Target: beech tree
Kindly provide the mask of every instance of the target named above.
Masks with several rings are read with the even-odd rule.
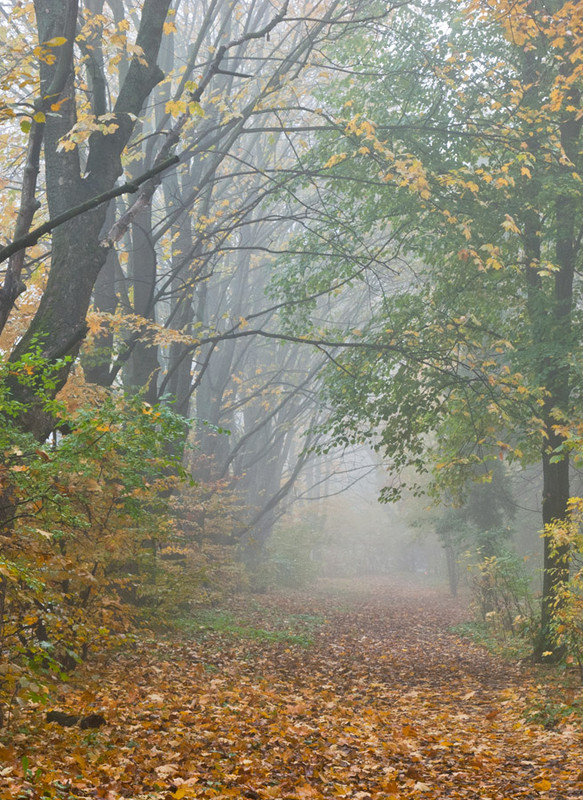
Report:
[[[20,217],[17,223],[17,238],[28,231],[37,202],[35,188],[39,168],[40,146],[43,142],[48,216],[53,218],[93,197],[111,190],[122,173],[122,153],[132,134],[135,122],[148,96],[163,77],[157,59],[170,2],[144,2],[133,54],[113,96],[108,119],[104,120],[107,88],[102,54],[99,44],[105,22],[101,17],[83,18],[77,2],[56,3],[39,0],[34,6],[38,39],[40,87],[30,125],[27,161],[25,165]],[[32,348],[40,346],[48,362],[76,352],[86,332],[85,318],[95,281],[104,263],[108,249],[101,237],[107,207],[104,203],[93,210],[75,217],[56,228],[52,235],[51,267],[38,311],[12,353],[11,360],[17,360]],[[29,391],[15,382],[11,390],[28,408],[21,423],[41,440],[51,431],[55,423],[43,413]],[[79,110],[78,94],[82,68],[74,58],[74,42],[78,25],[82,29],[81,38],[88,46],[87,78],[90,95],[90,116],[85,118]],[[11,306],[25,287],[19,280],[23,254],[20,250],[13,258],[5,278],[3,301]],[[75,128],[88,134],[86,152],[63,144],[63,139]],[[123,19],[117,25],[119,32],[124,31]],[[66,367],[58,384],[64,383]],[[103,10],[90,8],[93,13]]]

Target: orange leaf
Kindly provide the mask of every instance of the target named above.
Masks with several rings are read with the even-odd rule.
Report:
[[[545,792],[550,790],[552,785],[550,781],[546,779],[543,779],[534,784],[535,789],[540,792]]]

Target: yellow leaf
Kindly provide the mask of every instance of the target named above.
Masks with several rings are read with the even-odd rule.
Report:
[[[205,115],[202,107],[199,102],[191,101],[188,105],[189,111],[201,117]]]
[[[35,122],[40,123],[45,123],[46,119],[45,114],[41,111],[39,111],[34,114],[33,118]]]
[[[365,120],[362,122],[358,131],[359,134],[364,134],[368,139],[372,138],[375,132],[375,128],[373,124]]]
[[[330,168],[334,166],[347,158],[346,152],[334,155],[328,160],[324,166],[325,169]]]
[[[46,45],[50,47],[59,47],[64,45],[67,41],[67,37],[55,37],[43,43]]]
[[[543,792],[549,791],[552,785],[550,781],[546,779],[543,779],[534,784],[534,788],[538,791]]]
[[[186,103],[183,99],[178,101],[167,101],[165,108],[165,113],[175,117],[179,116],[186,111]]]
[[[521,233],[513,218],[509,214],[505,214],[505,221],[501,224],[504,230],[515,233]]]

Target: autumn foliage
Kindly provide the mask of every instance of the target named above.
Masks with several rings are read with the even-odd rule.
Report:
[[[583,205],[583,15],[580,3],[492,0],[426,3],[337,0],[187,3],[106,0],[17,0],[6,10],[0,89],[2,222],[12,242],[1,248],[0,334],[0,790],[15,799],[246,797],[250,800],[386,800],[423,797],[575,799],[583,794],[583,766],[577,761],[583,670],[583,501],[571,495],[569,462],[581,451],[580,264]],[[510,666],[451,633],[462,612],[436,592],[375,584],[369,593],[349,582],[301,596],[291,591],[318,574],[318,525],[305,514],[279,519],[294,501],[319,500],[339,476],[327,459],[333,448],[361,448],[391,466],[383,497],[392,500],[432,470],[431,490],[456,504],[474,479],[490,485],[500,463],[516,471],[537,461],[542,474],[543,592],[535,655],[560,663],[561,701],[526,664]],[[505,637],[524,632],[533,597],[512,553],[481,551],[474,598],[484,625]],[[451,514],[438,531],[454,562],[463,541],[452,532]],[[385,569],[366,552],[365,570]],[[289,594],[268,594],[278,582]]]

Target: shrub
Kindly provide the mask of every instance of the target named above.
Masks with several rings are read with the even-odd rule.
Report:
[[[0,445],[3,455],[0,471],[3,545],[0,569],[0,725],[11,708],[29,698],[38,701],[47,695],[49,684],[79,663],[93,650],[124,639],[146,610],[162,603],[174,579],[158,556],[159,545],[172,541],[174,532],[168,508],[170,490],[180,478],[180,467],[168,458],[169,443],[182,435],[184,421],[167,408],[148,406],[140,398],[102,393],[99,405],[84,406],[69,414],[51,400],[51,413],[60,413],[59,427],[67,431],[42,444],[19,432],[11,420],[18,412],[7,394],[0,394]],[[25,376],[34,375],[36,390],[42,395],[55,369],[39,362],[22,366]]]
[[[551,547],[555,552],[564,552],[565,561],[571,566],[569,580],[560,586],[554,599],[554,610],[552,620],[552,630],[558,648],[564,651],[566,664],[577,663],[582,682],[583,680],[583,498],[574,497],[569,500],[569,516],[568,521],[547,526],[544,534],[550,539]]]
[[[530,582],[522,561],[513,551],[502,549],[498,555],[486,557],[477,566],[473,579],[473,594],[475,611],[480,620],[501,635],[514,634],[523,632],[531,626],[534,615],[531,599]]]

